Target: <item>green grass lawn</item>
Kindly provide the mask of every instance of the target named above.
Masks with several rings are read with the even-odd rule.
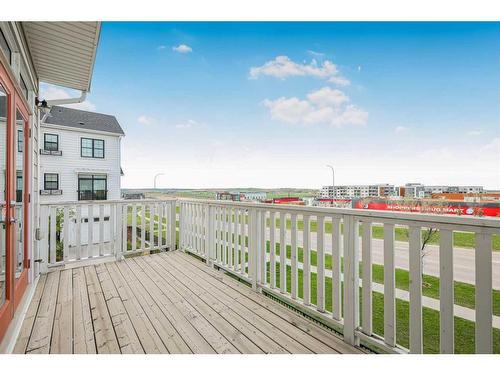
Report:
[[[439,312],[428,308],[423,307],[423,344],[425,353],[439,353]],[[475,353],[475,323],[461,318],[455,317],[455,353]],[[398,344],[407,348],[409,347],[409,303],[402,300],[396,299],[396,339]],[[383,317],[384,309],[384,295],[373,291],[372,296],[372,321],[374,333],[383,336],[384,326],[384,321]],[[325,306],[327,311],[332,311],[332,279],[326,276],[325,281]],[[311,273],[311,303],[317,304],[317,283],[316,274]],[[500,329],[493,329],[493,347],[494,353],[500,353]],[[303,275],[302,270],[298,270],[298,294],[299,298],[303,298]],[[291,267],[287,266],[286,289],[289,293],[291,290]],[[279,263],[276,263],[276,287],[280,287],[280,273]],[[267,281],[270,282],[270,274],[268,271],[267,276]],[[360,312],[362,308],[362,302],[360,297]],[[360,288],[360,296],[362,295],[362,288]],[[268,270],[271,263],[268,262]]]
[[[474,309],[475,307],[475,286],[470,284],[456,281],[454,283],[454,290],[455,304]],[[423,295],[429,297],[439,299],[439,278],[428,275],[423,275]],[[405,270],[396,268],[395,272],[396,288],[409,291],[409,272]],[[384,282],[384,265],[372,264],[372,281],[383,285]],[[500,316],[500,290],[493,290],[493,314]],[[332,256],[329,254],[325,254],[325,269],[332,270]],[[317,266],[317,251],[310,251],[311,266]],[[304,258],[304,253],[302,248],[298,246],[298,262],[303,264]],[[286,259],[291,259],[291,246],[287,245]],[[276,243],[276,254],[280,255],[280,245]],[[267,252],[270,253],[270,243],[267,241]],[[362,263],[360,263],[360,278],[362,275]],[[343,271],[343,262],[341,262],[341,268]]]

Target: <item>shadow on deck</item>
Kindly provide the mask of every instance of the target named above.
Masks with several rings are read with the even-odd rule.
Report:
[[[253,291],[245,285],[220,272],[208,267],[202,262],[179,251],[132,258],[122,261],[54,271],[41,276],[21,329],[14,351],[17,353],[362,353],[359,349],[348,345],[338,336],[266,297]]]

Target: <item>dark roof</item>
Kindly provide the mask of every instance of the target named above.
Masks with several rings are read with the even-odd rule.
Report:
[[[44,123],[65,126],[75,128],[102,131],[121,135],[125,135],[120,125],[115,117],[111,115],[104,114],[80,110],[58,106],[51,107],[50,113],[46,118]]]

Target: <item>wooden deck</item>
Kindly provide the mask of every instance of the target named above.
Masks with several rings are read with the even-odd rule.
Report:
[[[200,261],[179,251],[132,258],[123,261],[55,271],[42,275],[22,326],[15,348],[15,353],[360,353],[360,351],[344,343],[338,336],[308,320],[218,271],[212,269]]]

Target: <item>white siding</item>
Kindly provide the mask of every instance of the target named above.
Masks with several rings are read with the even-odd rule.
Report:
[[[44,124],[42,124],[39,144],[39,148],[43,149],[44,137],[44,133],[57,134],[59,137],[59,150],[63,152],[61,156],[53,155],[40,155],[40,190],[44,189],[44,173],[55,173],[59,174],[59,189],[62,190],[62,195],[40,195],[40,203],[51,203],[65,201],[78,201],[78,174],[107,174],[107,179],[108,199],[120,199],[121,176],[120,171],[120,146],[121,136],[101,132],[83,131],[80,129]],[[81,157],[81,138],[91,138],[104,140],[105,146],[105,159]]]

